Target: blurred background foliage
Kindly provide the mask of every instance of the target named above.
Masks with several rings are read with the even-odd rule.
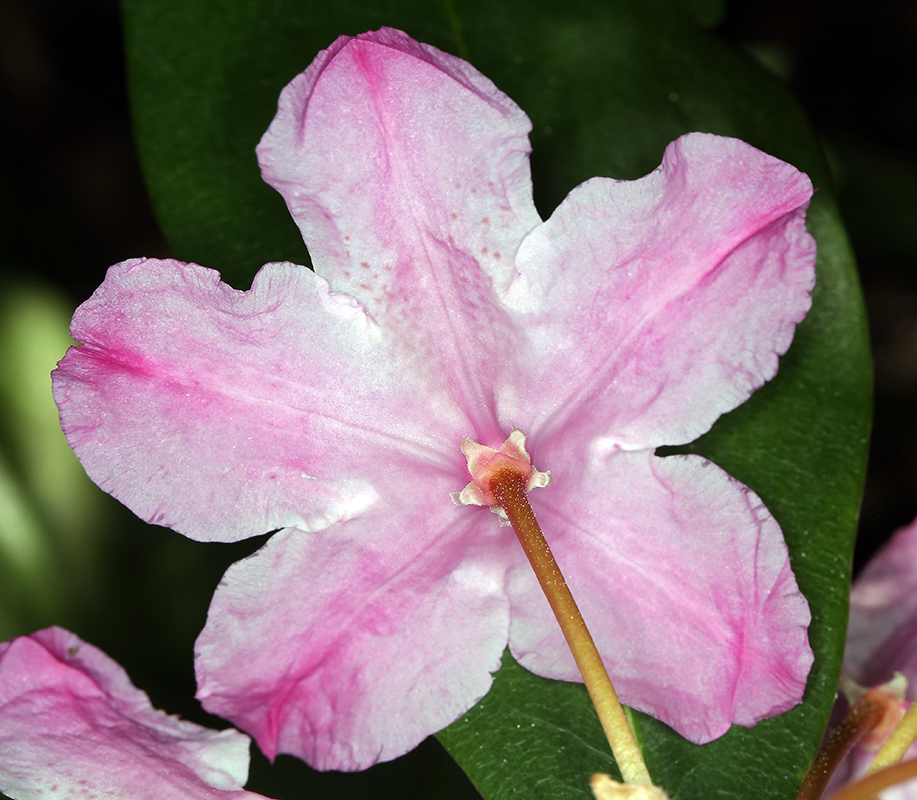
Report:
[[[3,347],[0,359],[0,641],[55,623],[69,628],[114,656],[160,708],[207,722],[193,698],[192,644],[202,625],[212,591],[227,565],[261,545],[262,538],[237,545],[202,545],[142,523],[87,480],[60,435],[47,376],[70,342],[66,331],[72,309],[96,288],[109,264],[137,255],[164,256],[169,252],[150,210],[131,141],[118,6],[116,0],[5,0],[0,7],[0,334]],[[857,556],[858,564],[894,529],[917,515],[917,199],[917,3],[912,0],[735,0],[718,20],[717,4],[694,0],[722,39],[750,52],[789,84],[820,132],[835,175],[839,199],[856,250],[870,315],[876,366],[876,418]],[[400,761],[351,776],[317,775],[304,779],[304,766],[282,756],[270,773],[259,754],[253,760],[254,789],[279,796],[474,797],[474,790],[434,742]]]

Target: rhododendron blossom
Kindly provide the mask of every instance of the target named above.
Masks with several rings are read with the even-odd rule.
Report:
[[[899,715],[917,698],[917,519],[909,525],[898,530],[886,544],[868,562],[852,585],[850,600],[850,614],[844,658],[843,674],[864,687],[879,687],[891,682],[903,689],[904,698]],[[834,775],[826,795],[862,777],[872,761],[879,746],[890,731],[884,728],[877,738],[856,745]],[[917,781],[912,781],[884,790],[881,794],[882,800],[917,800]],[[912,745],[907,754],[908,759],[917,758],[917,745]]]
[[[115,797],[124,800],[215,800],[257,800],[261,795],[241,790],[248,777],[250,739],[236,730],[215,731],[153,709],[146,694],[134,687],[125,671],[107,655],[62,628],[50,628],[0,644],[0,791],[14,800]]]
[[[807,641],[808,605],[797,589],[780,527],[754,493],[699,456],[656,457],[655,447],[690,442],[772,376],[810,302],[816,247],[803,226],[812,184],[798,170],[735,139],[692,133],[670,144],[657,171],[635,182],[595,178],[574,189],[545,223],[532,204],[526,114],[469,64],[390,29],[337,40],[282,92],[276,117],[256,150],[264,179],[283,195],[308,247],[315,271],[287,263],[265,265],[246,293],[220,283],[218,272],[172,260],[133,260],[112,267],[100,289],[75,314],[71,333],[83,345],[70,350],[53,377],[63,428],[91,477],[145,519],[203,541],[232,541],[280,528],[256,554],[230,567],[215,594],[195,655],[203,705],[252,734],[266,754],[294,753],[320,768],[356,769],[397,756],[462,715],[488,691],[506,646],[523,666],[544,677],[578,681],[577,669],[515,537],[487,507],[452,502],[468,483],[474,445],[499,451],[515,428],[524,433],[528,464],[545,476],[528,496],[625,703],[656,716],[698,744],[798,704],[813,657]]]
[[[898,530],[864,567],[852,585],[850,599],[850,614],[843,666],[844,674],[864,686],[880,685],[892,679],[896,672],[904,673],[909,685],[907,698],[917,699],[917,519],[909,525]]]

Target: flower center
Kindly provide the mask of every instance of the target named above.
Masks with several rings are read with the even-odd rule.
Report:
[[[452,496],[458,504],[488,506],[503,519],[507,518],[500,502],[494,495],[491,489],[491,483],[496,476],[508,473],[517,475],[523,484],[526,492],[533,488],[547,486],[551,480],[550,472],[541,472],[532,466],[531,459],[525,447],[525,434],[516,427],[498,450],[485,446],[469,439],[462,443],[461,448],[466,457],[468,468],[473,480],[460,492]]]

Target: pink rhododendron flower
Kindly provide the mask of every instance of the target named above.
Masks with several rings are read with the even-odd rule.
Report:
[[[865,687],[879,686],[892,680],[897,672],[903,675],[907,684],[901,712],[917,698],[917,519],[909,525],[898,530],[886,544],[871,558],[853,583],[850,599],[850,612],[843,670],[843,674]],[[872,742],[865,746],[857,744],[834,775],[825,796],[862,777],[871,763],[880,742]],[[884,790],[880,795],[883,800],[917,800],[917,782],[910,781]],[[917,758],[917,746],[912,745],[905,758]]]
[[[528,495],[624,700],[664,721],[694,742],[708,742],[736,723],[747,726],[799,703],[812,658],[807,639],[808,605],[798,591],[779,526],[754,493],[699,456],[656,457],[656,446],[690,442],[772,376],[810,304],[815,247],[803,224],[812,184],[796,169],[734,139],[692,133],[669,145],[659,170],[633,183],[596,177],[575,189],[545,223],[532,205],[526,114],[470,65],[392,29],[337,40],[282,92],[276,117],[257,149],[263,177],[284,196],[311,252],[315,272],[288,263],[265,265],[246,293],[223,284],[214,270],[169,260],[134,260],[111,267],[104,284],[74,315],[72,333],[83,345],[67,353],[53,379],[67,438],[94,480],[144,518],[204,541],[230,541],[281,528],[260,551],[227,570],[196,648],[199,695],[206,708],[253,734],[266,754],[292,753],[320,768],[356,769],[397,756],[462,715],[488,691],[506,645],[521,664],[542,676],[578,681],[578,672],[515,536],[486,508],[452,502],[470,481],[462,442],[499,449],[515,427],[526,433],[533,466],[554,480]]]
[[[908,681],[907,699],[917,699],[917,519],[908,526],[899,529],[885,545],[871,558],[853,583],[850,599],[850,610],[843,673],[863,686],[879,685],[891,679],[896,671],[903,673]]]
[[[62,628],[50,628],[0,644],[0,790],[14,800],[117,797],[121,800],[194,800],[198,799],[255,800],[263,796],[242,790],[248,774],[249,738],[236,730],[211,730],[153,709],[146,694],[135,688],[122,668],[104,653]]]

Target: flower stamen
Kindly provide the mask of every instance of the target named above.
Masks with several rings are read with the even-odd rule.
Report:
[[[869,776],[887,767],[900,762],[917,737],[917,703],[912,703],[910,707],[876,754],[875,758],[867,769],[865,775]]]

